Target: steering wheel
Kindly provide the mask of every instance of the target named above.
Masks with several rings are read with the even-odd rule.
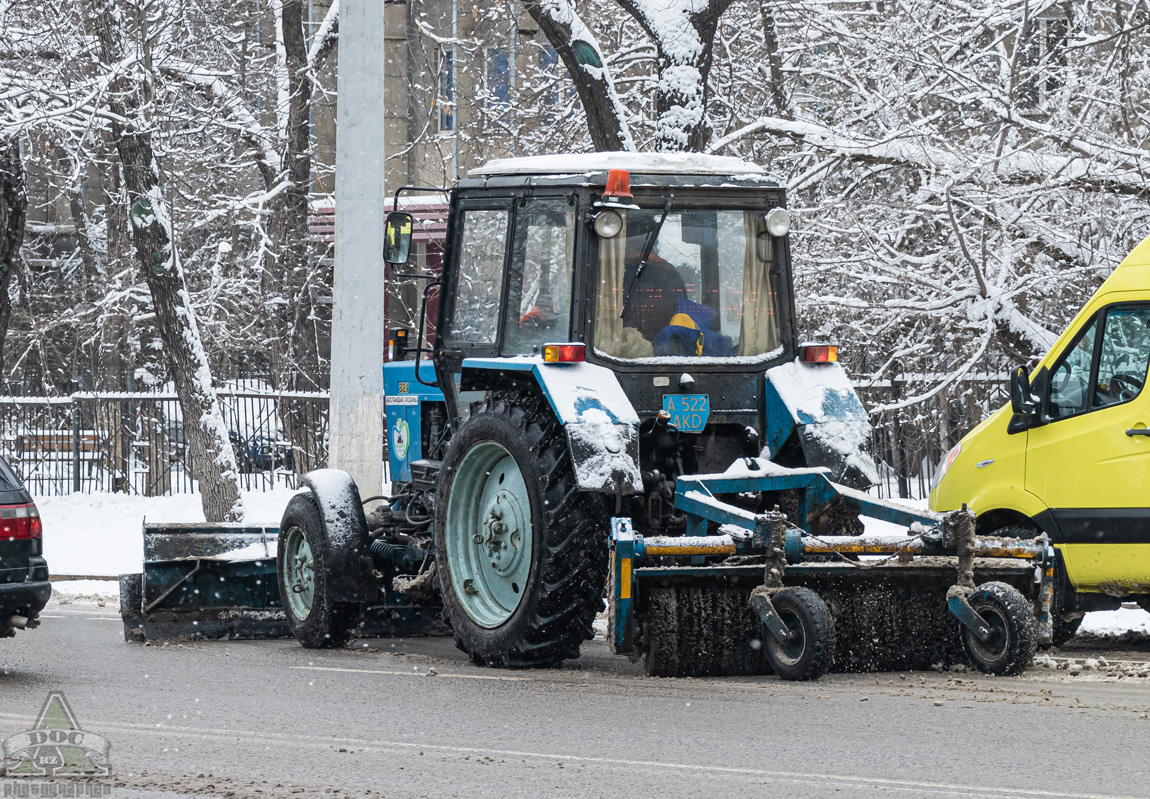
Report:
[[[1052,392],[1056,394],[1061,394],[1066,387],[1071,377],[1071,370],[1064,364],[1059,367],[1054,373],[1051,383]]]
[[[1120,401],[1128,401],[1138,395],[1144,386],[1144,382],[1131,375],[1120,373],[1111,376],[1111,383],[1116,384],[1119,389],[1119,395]]]
[[[553,314],[547,313],[537,305],[531,308],[528,312],[522,315],[519,321],[520,328],[530,329],[549,330],[554,328],[558,318]]]

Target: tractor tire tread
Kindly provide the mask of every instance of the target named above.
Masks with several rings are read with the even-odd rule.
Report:
[[[835,651],[835,631],[833,618],[825,602],[815,591],[805,587],[788,587],[777,592],[771,598],[777,612],[781,614],[789,610],[799,618],[807,645],[797,662],[793,664],[783,663],[775,657],[776,643],[770,633],[764,630],[764,643],[774,671],[784,680],[801,681],[816,680],[828,672],[833,662]]]
[[[985,661],[979,657],[970,640],[974,633],[962,627],[962,641],[972,664],[982,672],[1002,676],[1018,675],[1031,666],[1037,649],[1037,628],[1032,603],[1017,589],[1006,583],[994,581],[980,584],[967,600],[976,611],[989,605],[996,606],[1006,621],[1009,636],[1006,650],[1002,656],[992,662]]]
[[[298,525],[304,532],[314,557],[315,592],[311,614],[304,620],[295,619],[290,609],[283,579],[278,579],[281,601],[289,628],[302,646],[313,649],[326,649],[343,647],[348,643],[359,621],[360,607],[358,603],[338,602],[327,599],[325,591],[327,570],[324,548],[322,544],[324,526],[321,512],[313,494],[307,492],[293,496],[286,507],[281,523],[277,555],[277,576],[282,575],[286,533],[293,526]]]
[[[494,667],[515,668],[556,667],[564,660],[577,656],[581,643],[593,637],[592,623],[599,609],[608,568],[608,536],[605,505],[599,496],[578,491],[564,431],[541,397],[509,396],[499,393],[474,408],[472,416],[497,415],[521,432],[528,452],[537,461],[531,475],[536,477],[544,509],[540,521],[543,527],[542,544],[541,572],[535,578],[537,588],[523,599],[531,605],[520,607],[504,627],[514,625],[517,633],[494,649],[487,649],[478,638],[482,635],[453,596],[448,568],[439,568],[445,612],[456,632],[456,645],[475,662]],[[438,557],[445,557],[438,543],[443,536],[442,523],[437,518],[436,529]],[[440,506],[446,514],[446,493]],[[450,465],[445,461],[444,478]],[[522,610],[523,619],[515,620]]]

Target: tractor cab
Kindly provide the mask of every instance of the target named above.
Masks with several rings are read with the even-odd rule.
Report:
[[[790,222],[783,189],[755,164],[731,158],[699,155],[601,153],[496,160],[474,171],[452,191],[434,348],[408,346],[407,353],[432,357],[434,371],[409,359],[384,366],[392,480],[418,479],[443,458],[452,430],[469,417],[472,405],[502,387],[549,395],[548,378],[575,372],[573,361],[605,370],[637,420],[637,438],[622,443],[635,454],[637,479],[627,482],[624,468],[593,490],[642,496],[640,517],[663,531],[675,516],[666,513],[677,474],[723,471],[740,458],[767,455],[788,466],[830,466],[836,478],[862,486],[872,477],[865,412],[825,346],[817,351],[820,364],[795,366],[800,350],[795,331],[789,240]],[[834,417],[857,421],[846,442],[803,434],[797,415],[814,427],[824,414],[824,394],[814,391],[812,408],[787,407],[805,374],[779,374],[783,387],[773,389],[769,371],[807,368],[814,382],[833,382]],[[405,258],[413,219],[400,211],[388,219],[388,258],[394,273]],[[398,331],[405,340],[417,338],[414,331]]]

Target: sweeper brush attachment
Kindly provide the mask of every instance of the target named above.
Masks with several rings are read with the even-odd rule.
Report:
[[[942,515],[879,500],[829,481],[825,469],[784,469],[764,460],[749,459],[723,474],[687,476],[678,479],[674,505],[688,516],[687,535],[675,538],[635,535],[627,518],[613,519],[610,600],[610,642],[615,651],[646,659],[648,673],[659,677],[775,673],[786,679],[816,679],[825,672],[921,669],[965,663],[990,674],[1016,674],[1030,665],[1037,644],[1051,640],[1054,550],[1043,535],[1031,541],[974,536],[973,515],[965,510]],[[802,525],[825,508],[845,503],[867,517],[904,526],[905,535],[813,535]],[[746,509],[748,496],[778,496],[782,491],[799,500],[791,518],[777,511],[755,512]]]

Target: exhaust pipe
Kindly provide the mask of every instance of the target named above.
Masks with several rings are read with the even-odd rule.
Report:
[[[19,615],[12,615],[6,619],[5,624],[9,627],[21,630],[25,630],[28,627],[29,619]]]

